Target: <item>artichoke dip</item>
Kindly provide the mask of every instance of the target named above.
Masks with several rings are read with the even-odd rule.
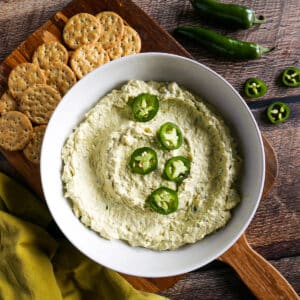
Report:
[[[71,133],[62,150],[63,168],[62,177],[66,197],[71,200],[74,212],[81,222],[107,239],[119,239],[127,242],[133,246],[140,246],[156,250],[175,249],[185,244],[196,242],[225,225],[231,217],[230,210],[240,202],[237,180],[240,172],[240,161],[235,140],[222,118],[212,107],[176,83],[149,82],[131,80],[120,88],[112,91],[100,100],[86,115],[84,121]]]

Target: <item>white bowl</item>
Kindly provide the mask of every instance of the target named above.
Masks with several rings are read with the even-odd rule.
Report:
[[[250,222],[258,206],[264,185],[265,161],[263,145],[260,132],[253,116],[248,107],[235,89],[222,77],[207,67],[193,60],[174,55],[161,53],[144,53],[118,59],[102,66],[90,73],[76,84],[64,97],[53,114],[47,128],[42,146],[41,159],[41,177],[44,194],[51,213],[58,226],[71,243],[87,256],[100,264],[120,272],[132,275],[146,277],[160,277],[171,276],[191,271],[207,264],[221,255],[240,237]],[[237,137],[243,152],[244,164],[241,189],[242,201],[234,210],[233,217],[224,228],[194,244],[185,246],[173,251],[157,251],[136,247],[132,247],[124,242],[116,240],[110,241],[104,239],[81,223],[73,213],[70,203],[63,197],[63,187],[61,179],[62,166],[61,151],[66,139],[83,118],[85,113],[96,104],[99,99],[113,89],[119,87],[129,79],[134,79],[162,81],[174,81],[182,85],[212,104],[217,108],[234,131]]]

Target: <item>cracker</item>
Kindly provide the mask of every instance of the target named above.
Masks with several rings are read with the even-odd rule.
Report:
[[[139,52],[141,51],[141,40],[139,35],[132,27],[128,26],[124,26],[124,33],[123,38],[121,41],[121,47],[123,51],[122,56],[123,56],[140,53]]]
[[[122,57],[124,52],[123,45],[121,43],[121,41],[119,42],[115,45],[114,46],[107,49],[106,50],[107,53],[110,59],[112,60]]]
[[[76,77],[73,71],[68,66],[63,63],[52,63],[44,72],[44,73],[46,77],[46,84],[53,87],[59,91],[62,96],[76,83]]]
[[[32,162],[36,164],[39,164],[40,160],[40,155],[41,147],[46,127],[46,125],[41,125],[33,128],[33,134],[31,139],[23,151],[24,154],[27,159]]]
[[[41,84],[45,83],[45,77],[42,71],[36,64],[30,63],[23,63],[18,65],[10,72],[8,80],[8,84],[9,90],[13,97],[17,99],[18,100],[20,100],[22,93],[29,87],[36,84]]]
[[[124,31],[124,26],[123,19],[117,14],[111,11],[103,11],[96,15],[96,17],[100,23],[103,27],[104,30],[102,32],[98,41],[102,44],[103,48],[106,49],[110,48],[117,44],[122,39]]]
[[[34,123],[39,124],[46,124],[49,120],[52,113],[61,99],[61,97],[58,91],[52,87],[45,84],[36,85],[31,87],[26,90],[22,96],[19,107],[22,112],[27,115],[30,120]]]
[[[16,111],[10,111],[3,114],[0,118],[0,147],[8,151],[14,151],[21,150],[27,145],[31,138],[33,129],[32,130],[32,125],[30,121],[27,116],[20,112]]]
[[[17,110],[18,105],[17,101],[13,98],[9,92],[6,92],[1,96],[0,101],[0,115],[4,113],[9,111],[13,111]]]
[[[32,58],[32,62],[39,65],[42,68],[46,68],[53,63],[56,62],[67,64],[68,60],[68,52],[64,46],[60,43],[56,41],[52,41],[43,44],[38,47],[34,53]]]
[[[105,50],[102,48],[101,43],[95,43],[84,45],[75,50],[70,60],[71,67],[74,72],[79,79],[81,78],[94,69],[99,66],[103,65],[109,61],[109,57]]]
[[[70,18],[67,22],[63,30],[63,37],[64,41],[71,49],[75,49],[82,45],[93,42],[96,42],[99,38],[103,30],[103,28],[95,16],[87,13],[79,13]]]
[[[106,50],[111,60],[113,60],[127,55],[139,53],[141,50],[141,40],[138,34],[132,27],[125,25],[124,28],[124,34],[122,40],[120,41],[115,45],[114,46],[107,49]]]

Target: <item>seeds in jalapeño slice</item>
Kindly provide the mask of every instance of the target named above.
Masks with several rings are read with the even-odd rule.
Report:
[[[133,115],[136,121],[142,122],[146,122],[151,120],[157,114],[159,107],[159,102],[156,96],[146,93],[142,93],[134,98],[132,104],[132,109]]]
[[[285,122],[288,118],[289,120],[291,110],[288,104],[282,102],[276,101],[269,105],[267,109],[267,116],[270,122],[274,124],[277,124]]]
[[[173,150],[177,149],[181,146],[182,142],[182,135],[181,131],[177,125],[173,123],[169,122],[163,124],[160,128],[158,132],[158,138],[163,147],[164,148],[168,150]]]
[[[257,98],[262,96],[265,95],[268,89],[266,83],[260,79],[258,78],[249,78],[245,83],[244,87],[244,91],[247,97],[252,98]]]
[[[157,168],[157,162],[158,164],[157,156],[156,152],[151,148],[147,147],[143,147],[135,150],[132,154],[129,163],[132,172],[144,175],[149,173]]]
[[[282,83],[286,86],[289,87],[299,87],[300,85],[300,69],[299,69],[295,67],[287,67],[283,72],[281,76]]]
[[[171,181],[178,183],[182,182],[189,175],[190,171],[190,160],[185,157],[181,156],[175,156],[177,157],[173,157],[166,162],[164,170],[164,176]]]
[[[178,199],[177,192],[173,190],[166,187],[161,187],[151,193],[147,200],[152,210],[161,214],[167,215],[176,211],[178,207]]]

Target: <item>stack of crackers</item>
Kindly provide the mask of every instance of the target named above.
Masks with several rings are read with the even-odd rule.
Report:
[[[10,72],[8,80],[8,90],[2,96],[0,100],[0,147],[7,151],[23,151],[25,157],[33,163],[38,164],[40,160],[40,150],[46,126],[54,110],[64,94],[81,78],[94,69],[110,61],[127,55],[139,53],[141,49],[141,39],[137,32],[131,27],[116,13],[109,11],[104,11],[94,16],[87,13],[80,13],[70,18],[65,24],[62,35],[64,44],[57,41],[52,41],[44,43],[37,48],[32,57],[32,63],[27,62],[18,65]]]

